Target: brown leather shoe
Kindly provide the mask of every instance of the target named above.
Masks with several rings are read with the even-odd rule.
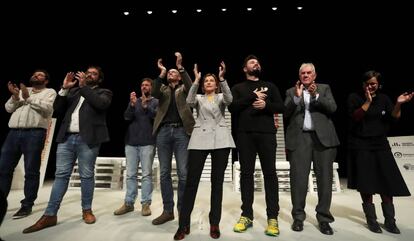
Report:
[[[190,226],[186,226],[182,227],[179,227],[174,236],[174,240],[181,240],[185,238],[185,234],[186,235],[190,234]]]
[[[130,212],[134,211],[134,207],[133,205],[129,205],[125,203],[121,206],[121,207],[114,211],[114,215],[122,215],[127,213]]]
[[[146,203],[142,205],[142,209],[141,212],[142,216],[150,216],[151,214],[150,204],[148,203]]]
[[[169,221],[174,220],[174,213],[171,213],[164,211],[163,212],[159,217],[155,218],[152,222],[153,225],[158,225],[163,224]]]
[[[82,213],[83,211],[82,217],[85,223],[88,224],[92,224],[96,222],[96,218],[93,214],[91,209],[87,209],[89,210],[83,210]]]
[[[214,239],[218,239],[220,236],[221,235],[219,225],[210,225],[210,237]]]
[[[30,233],[38,231],[48,227],[55,226],[57,223],[57,216],[53,216],[43,215],[35,224],[23,230],[23,233]]]

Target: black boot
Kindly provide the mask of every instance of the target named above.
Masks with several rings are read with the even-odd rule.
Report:
[[[362,206],[366,217],[367,223],[369,230],[375,233],[382,233],[382,231],[379,224],[378,225],[377,218],[375,209],[375,205],[372,203],[363,203]]]
[[[400,234],[400,231],[396,225],[395,221],[396,221],[394,217],[395,217],[395,212],[394,205],[391,203],[384,203],[380,204],[382,205],[383,214],[385,219],[384,224],[385,229],[389,232],[397,234]]]

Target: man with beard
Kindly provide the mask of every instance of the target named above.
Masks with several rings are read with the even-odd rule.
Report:
[[[246,56],[243,66],[243,70],[247,80],[237,84],[232,89],[233,101],[228,110],[232,113],[237,125],[235,129],[237,134],[236,145],[239,155],[239,159],[241,170],[240,182],[242,205],[241,207],[242,211],[241,217],[234,227],[234,232],[245,232],[248,228],[253,226],[253,208],[252,208],[254,196],[254,175],[257,153],[259,157],[264,178],[268,225],[265,231],[265,235],[276,236],[279,234],[278,220],[277,220],[279,209],[278,182],[275,163],[276,159],[276,129],[274,119],[274,113],[283,113],[285,108],[278,87],[272,83],[260,80],[261,66],[257,57],[253,55]]]
[[[134,205],[137,197],[138,181],[137,177],[139,163],[141,166],[142,171],[141,188],[141,203],[142,207],[141,212],[142,217],[151,215],[150,204],[151,206],[153,188],[152,181],[152,168],[155,152],[155,137],[152,133],[152,128],[158,104],[158,99],[151,97],[152,79],[148,78],[144,78],[141,82],[141,96],[137,96],[136,92],[130,92],[130,101],[124,113],[124,119],[129,122],[128,129],[125,138],[126,173],[126,193],[124,203],[121,207],[114,211],[114,215],[122,215],[134,210]]]
[[[33,205],[37,197],[39,186],[41,159],[41,154],[44,146],[47,130],[53,111],[53,102],[56,96],[56,91],[45,87],[49,81],[49,74],[44,70],[36,70],[30,79],[31,87],[26,87],[22,82],[19,87],[15,84],[8,82],[8,89],[12,95],[5,105],[6,112],[12,113],[9,122],[9,126],[10,130],[2,147],[0,161],[0,189],[7,198],[11,187],[14,171],[23,153],[24,157],[25,178],[24,187],[24,194],[25,198],[21,201],[21,207],[13,216],[14,219],[26,217],[31,214]]]
[[[57,213],[63,198],[67,190],[71,173],[77,159],[81,183],[81,194],[82,218],[86,224],[91,224],[95,223],[96,219],[92,212],[92,204],[95,180],[94,175],[95,162],[98,155],[101,143],[109,141],[109,135],[106,122],[106,113],[111,103],[112,97],[112,91],[99,87],[99,85],[103,80],[104,76],[101,68],[97,66],[90,66],[86,72],[67,73],[57,97],[53,105],[55,111],[59,114],[65,114],[57,136],[58,148],[57,146],[55,180],[52,189],[48,205],[42,217],[33,225],[23,230],[23,233],[31,233],[57,224]],[[78,87],[74,86],[78,81]]]

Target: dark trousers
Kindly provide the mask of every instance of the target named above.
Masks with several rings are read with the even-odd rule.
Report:
[[[304,221],[306,217],[306,214],[304,210],[306,203],[306,199],[308,188],[308,179],[311,167],[311,163],[313,163],[313,169],[316,176],[318,195],[318,203],[316,207],[316,217],[319,222],[333,222],[334,218],[330,212],[332,193],[333,167],[333,162],[336,156],[336,148],[328,148],[323,146],[320,142],[315,132],[302,132],[302,136],[298,137],[298,144],[295,150],[291,151],[288,151],[288,160],[290,163],[290,183],[291,187],[292,215],[293,219]]]
[[[276,136],[272,133],[238,133],[237,145],[241,170],[241,175],[240,180],[242,204],[241,208],[243,216],[253,219],[253,208],[252,208],[254,197],[254,175],[256,159],[256,154],[258,154],[264,179],[266,206],[267,206],[266,210],[268,219],[276,219],[279,211],[279,204],[278,181],[276,171]]]
[[[0,189],[0,227],[1,225],[3,220],[7,212],[7,209],[8,205],[6,196]]]
[[[160,167],[160,183],[163,202],[163,211],[170,213],[174,213],[174,193],[171,174],[172,168],[172,159],[173,153],[176,161],[176,169],[178,178],[177,199],[177,208],[180,213],[182,204],[188,169],[188,151],[187,149],[189,141],[189,137],[183,127],[162,126],[157,135],[156,145]]]
[[[228,163],[228,159],[230,148],[223,148],[225,149],[207,150],[189,150],[188,172],[183,201],[179,218],[179,226],[182,227],[190,225],[191,212],[192,212],[203,168],[208,154],[211,154],[211,191],[209,220],[211,225],[219,225],[221,219],[222,205],[222,199],[224,175]]]
[[[35,128],[31,129],[12,129],[10,130],[1,150],[0,165],[0,188],[3,193],[7,197],[10,191],[14,170],[18,163],[22,154],[24,155],[24,165],[25,173],[24,192],[25,197],[21,202],[22,206],[28,207],[32,207],[36,199],[39,186],[40,169],[41,161],[41,155],[44,145],[46,134],[46,130],[41,128]]]

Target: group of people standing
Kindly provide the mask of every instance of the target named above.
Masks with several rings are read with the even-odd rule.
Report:
[[[247,56],[243,64],[244,80],[230,88],[225,78],[226,66],[224,62],[220,62],[218,74],[208,73],[203,76],[195,63],[193,81],[182,64],[182,54],[176,52],[176,67],[167,71],[160,58],[157,63],[160,74],[156,79],[144,78],[141,82],[141,93],[131,92],[128,105],[124,113],[124,118],[128,123],[125,141],[126,170],[127,174],[125,199],[121,207],[114,211],[114,215],[122,215],[133,211],[138,194],[137,170],[140,164],[142,171],[141,194],[141,215],[151,216],[152,189],[152,167],[156,150],[158,154],[163,212],[151,222],[154,226],[174,220],[174,194],[171,175],[173,153],[175,158],[178,178],[177,205],[179,224],[173,239],[180,240],[190,233],[191,216],[202,172],[207,156],[211,154],[211,191],[209,220],[211,237],[217,239],[221,235],[219,226],[221,217],[224,174],[231,149],[237,147],[241,171],[240,181],[241,193],[241,216],[232,229],[236,232],[244,232],[253,226],[254,174],[257,154],[259,157],[264,179],[267,224],[265,235],[278,236],[280,232],[278,223],[279,207],[278,182],[276,171],[276,127],[273,114],[282,112],[287,123],[286,138],[287,158],[290,164],[290,178],[293,222],[291,229],[298,232],[304,230],[305,210],[309,174],[312,166],[316,176],[318,191],[318,201],[315,212],[321,233],[330,235],[334,233],[330,225],[334,218],[330,211],[332,195],[333,163],[336,157],[336,148],[340,144],[331,118],[337,107],[329,85],[317,83],[315,66],[311,63],[303,63],[299,69],[299,79],[294,86],[286,91],[284,103],[277,85],[261,79],[262,69],[258,58],[253,55]],[[32,87],[7,83],[11,96],[5,105],[8,112],[12,113],[9,124],[10,131],[2,147],[0,161],[0,192],[5,199],[10,191],[14,168],[24,153],[25,173],[24,198],[21,202],[21,207],[12,218],[21,218],[30,215],[39,187],[39,172],[43,145],[49,121],[54,111],[63,118],[56,139],[58,143],[55,178],[48,205],[44,213],[36,223],[25,229],[23,233],[35,232],[57,224],[57,213],[67,189],[74,164],[77,159],[81,181],[82,220],[89,225],[97,221],[92,211],[92,204],[94,188],[94,170],[101,143],[109,141],[106,117],[112,98],[112,91],[99,87],[105,75],[99,66],[89,66],[86,72],[67,73],[59,93],[46,87],[50,77],[45,70],[36,70],[30,80]],[[391,152],[386,136],[390,124],[401,116],[401,105],[411,100],[414,93],[402,93],[394,105],[388,96],[379,92],[380,73],[368,70],[362,81],[362,91],[351,94],[348,99],[348,109],[350,124],[348,143],[349,187],[360,191],[369,230],[378,233],[382,231],[378,223],[372,198],[374,194],[381,194],[386,231],[400,233],[395,221],[393,196],[410,196],[409,192]],[[224,113],[227,106],[236,122],[234,137],[225,122]],[[7,202],[2,202],[2,210],[7,208]],[[197,119],[193,118],[193,108],[197,113]],[[202,94],[198,94],[200,86]]]

